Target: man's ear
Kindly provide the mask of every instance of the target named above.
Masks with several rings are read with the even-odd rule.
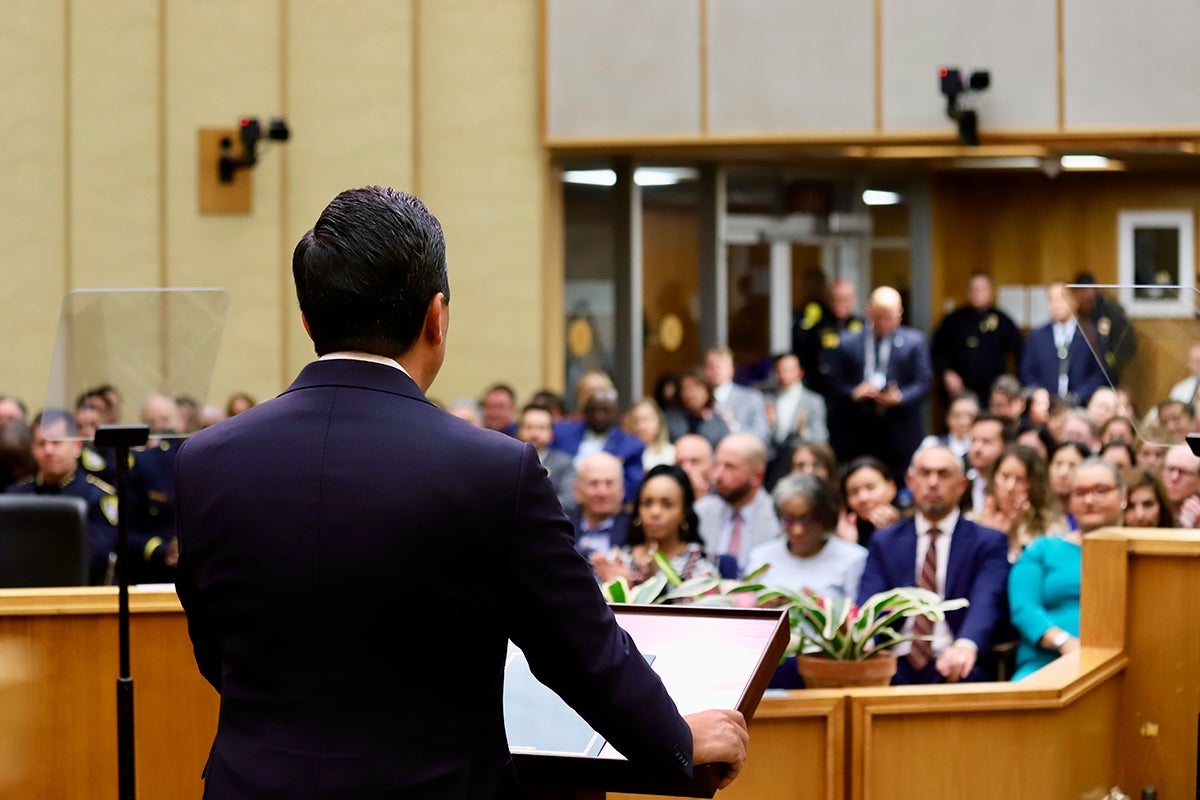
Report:
[[[311,328],[304,314],[302,312],[301,314],[302,325],[311,341],[313,338]]]
[[[445,340],[448,323],[448,306],[444,293],[440,292],[433,297],[428,305],[423,326],[423,335],[428,343],[432,345],[441,345]]]

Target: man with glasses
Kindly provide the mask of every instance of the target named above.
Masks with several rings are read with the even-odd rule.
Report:
[[[1200,459],[1195,456],[1187,445],[1175,445],[1168,449],[1164,461],[1162,477],[1171,509],[1178,527],[1192,528],[1200,518]]]

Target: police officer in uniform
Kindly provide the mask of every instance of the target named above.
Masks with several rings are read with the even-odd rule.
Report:
[[[946,315],[933,335],[931,350],[934,369],[948,402],[966,388],[980,398],[988,398],[994,381],[999,376],[1012,373],[1020,362],[1023,345],[1022,335],[1012,319],[994,305],[994,289],[990,276],[980,272],[971,274],[968,284],[967,304]]]
[[[837,279],[829,290],[829,303],[814,299],[806,303],[795,316],[793,328],[793,351],[800,360],[805,375],[804,382],[808,388],[828,397],[829,379],[838,347],[844,335],[862,332],[864,325],[863,318],[855,313],[856,296],[853,284],[844,279]]]
[[[1092,273],[1087,271],[1076,274],[1071,292],[1076,306],[1076,315],[1086,338],[1091,342],[1100,344],[1094,350],[1104,353],[1104,367],[1111,385],[1115,387],[1120,384],[1120,372],[1132,359],[1136,350],[1136,337],[1133,329],[1122,306],[1095,287],[1096,279]]]
[[[33,453],[37,466],[37,472],[22,482],[10,487],[7,492],[19,494],[60,495],[80,497],[87,503],[89,531],[88,540],[90,555],[88,575],[90,584],[110,583],[109,558],[116,544],[117,500],[113,486],[79,468],[80,440],[66,438],[77,435],[74,417],[64,410],[49,409],[36,416],[33,423]]]

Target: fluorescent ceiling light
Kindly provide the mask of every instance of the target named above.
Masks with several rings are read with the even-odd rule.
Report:
[[[895,192],[867,189],[862,194],[862,199],[865,204],[871,206],[894,205],[899,204],[902,198],[900,194]]]
[[[1063,155],[1060,160],[1061,166],[1065,169],[1105,169],[1109,167],[1109,161],[1106,157],[1095,155]]]
[[[967,157],[955,159],[954,166],[963,169],[1037,169],[1042,167],[1042,159],[1034,156],[1010,156],[1008,157]]]
[[[698,171],[692,168],[648,167],[636,169],[634,175],[635,183],[640,186],[663,186],[672,185],[687,180],[695,180],[698,176]],[[601,186],[612,186],[616,184],[616,172],[611,169],[596,169],[592,170],[567,170],[563,172],[562,180],[567,183]]]

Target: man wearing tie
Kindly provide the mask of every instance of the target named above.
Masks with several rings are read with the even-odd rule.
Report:
[[[903,311],[901,297],[894,288],[884,286],[873,290],[867,307],[868,327],[861,332],[843,337],[832,363],[827,401],[830,442],[842,464],[862,455],[874,455],[884,461],[893,475],[903,474],[913,453],[923,437],[922,405],[930,390],[932,379],[930,356],[925,337],[920,331],[901,325]]]
[[[990,664],[981,661],[992,645],[994,633],[1004,617],[1008,570],[1006,535],[962,518],[958,505],[967,485],[960,458],[942,444],[921,449],[914,456],[906,477],[918,514],[874,534],[859,591],[858,605],[877,592],[914,585],[934,591],[943,599],[967,598],[970,606],[947,613],[944,621],[935,625],[925,618],[905,620],[903,634],[931,638],[897,646],[898,663],[893,685],[988,680]]]
[[[1075,319],[1070,298],[1063,282],[1053,282],[1047,288],[1051,321],[1030,332],[1022,358],[1019,373],[1022,385],[1045,388],[1053,396],[1064,397],[1072,395],[1081,406],[1086,404],[1095,390],[1108,383],[1101,365],[1104,358],[1103,351],[1096,356]],[[1103,344],[1097,339],[1096,346],[1103,350]]]
[[[719,563],[724,577],[737,577],[744,570],[750,550],[757,545],[781,535],[782,530],[769,494],[762,488],[766,465],[766,450],[762,442],[753,434],[742,433],[725,436],[716,448],[713,469],[714,493],[698,499],[694,506],[705,548],[711,558]]]

